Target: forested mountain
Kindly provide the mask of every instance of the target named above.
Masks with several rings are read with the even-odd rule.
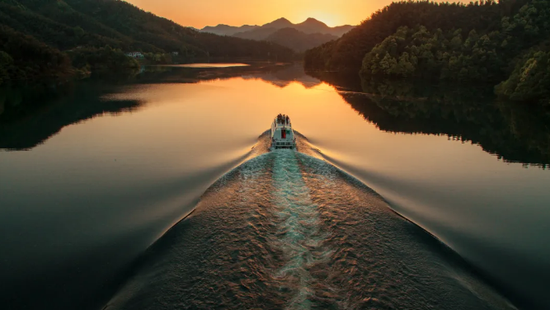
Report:
[[[490,0],[463,5],[455,3],[409,2],[394,3],[375,13],[360,25],[336,41],[330,42],[306,52],[305,65],[307,70],[345,70],[360,71],[363,76],[376,76],[469,82],[486,81],[495,84],[502,82],[496,89],[497,94],[514,99],[550,105],[550,7],[550,0],[502,0],[498,3]]]
[[[60,51],[45,44],[30,36],[24,35],[4,26],[0,25],[0,84],[14,80],[27,80],[32,77],[58,77],[72,74],[72,70],[69,57]]]
[[[93,55],[95,65],[107,58],[120,58],[124,56],[124,52],[137,51],[159,55],[170,55],[175,51],[184,59],[190,59],[194,57],[243,57],[259,59],[273,58],[279,60],[291,59],[294,54],[291,50],[270,42],[260,42],[199,32],[146,12],[124,1],[112,0],[0,0],[0,30],[4,39],[0,43],[0,63],[13,64],[9,68],[3,65],[0,70],[2,80],[37,77],[36,73],[43,73],[57,71],[51,61],[18,53],[19,46],[35,50],[44,50],[53,56],[66,67],[70,67],[70,61],[58,60],[69,57],[74,60],[75,55],[80,56],[79,63],[93,68],[94,64],[82,59]],[[134,61],[121,61],[124,65],[135,66]],[[121,64],[120,59],[111,63]],[[106,57],[96,57],[99,53]]]
[[[329,34],[325,34],[317,33],[307,34],[296,29],[292,28],[284,28],[276,31],[266,38],[266,41],[273,42],[290,48],[297,52],[302,52],[330,41],[337,39],[338,37]]]

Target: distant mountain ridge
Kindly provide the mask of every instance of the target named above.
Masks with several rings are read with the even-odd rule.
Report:
[[[216,26],[207,26],[199,31],[220,35],[231,36],[246,39],[261,41],[270,41],[290,48],[298,52],[302,52],[306,50],[333,40],[337,39],[355,27],[354,26],[346,25],[335,27],[329,27],[324,23],[313,18],[307,18],[303,23],[294,24],[285,18],[280,18],[269,23],[260,26],[256,25],[245,25],[238,27],[221,24]]]
[[[233,36],[258,40],[265,39],[274,32],[280,29],[287,28],[293,28],[298,30],[307,34],[319,33],[324,34],[328,34],[339,37],[355,27],[350,25],[345,25],[334,27],[330,27],[324,23],[314,18],[307,18],[303,23],[294,24],[285,18],[280,18],[276,20],[260,26],[256,25],[230,26],[229,25],[221,24],[215,26],[207,26],[200,30],[202,32],[207,32],[220,35]]]
[[[333,35],[328,34],[316,33],[307,34],[294,28],[287,27],[278,30],[269,35],[265,40],[271,42],[284,46],[291,48],[297,52],[304,52],[307,50],[325,43],[331,41],[338,39],[338,37]]]
[[[207,26],[202,29],[198,29],[198,31],[216,34],[219,35],[233,36],[235,34],[240,32],[252,30],[260,26],[255,25],[244,25],[239,27],[231,26],[223,24],[220,24],[216,26]]]

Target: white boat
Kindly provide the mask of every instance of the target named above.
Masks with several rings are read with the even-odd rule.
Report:
[[[271,145],[270,150],[281,149],[289,149],[296,150],[296,140],[292,125],[288,116],[280,115],[274,118],[271,128]]]

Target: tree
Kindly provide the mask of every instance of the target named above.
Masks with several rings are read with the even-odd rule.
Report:
[[[13,68],[13,58],[8,54],[2,51],[0,51],[0,85],[9,81],[10,80],[10,76],[9,71],[14,69]]]
[[[415,71],[415,64],[412,63],[409,54],[405,51],[399,58],[398,67],[397,65],[396,75],[403,77],[411,77]]]

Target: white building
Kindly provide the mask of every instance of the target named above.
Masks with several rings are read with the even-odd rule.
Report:
[[[126,53],[126,57],[127,56],[135,58],[141,58],[139,59],[146,57],[140,52],[128,52],[130,53]]]

